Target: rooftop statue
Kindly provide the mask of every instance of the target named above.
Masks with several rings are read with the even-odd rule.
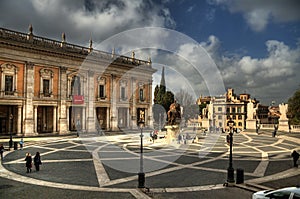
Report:
[[[174,103],[171,104],[168,113],[167,111],[168,120],[168,124],[171,125],[179,124],[180,122],[179,120],[179,123],[177,119],[181,119],[181,111],[180,104],[177,103],[175,99]]]

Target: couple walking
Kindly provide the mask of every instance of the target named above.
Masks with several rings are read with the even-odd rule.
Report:
[[[26,155],[25,159],[26,163],[27,173],[31,173],[32,169],[31,170],[32,166],[32,157],[30,153],[26,153]],[[40,169],[40,165],[42,164],[40,154],[39,152],[36,152],[36,154],[33,160],[34,162],[35,167],[36,171],[39,171]]]

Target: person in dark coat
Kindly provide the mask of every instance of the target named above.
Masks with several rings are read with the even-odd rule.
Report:
[[[36,152],[36,154],[34,158],[34,163],[36,171],[39,171],[40,169],[40,165],[42,164],[40,154],[39,152]]]
[[[3,156],[4,150],[3,144],[2,145],[1,143],[0,148],[1,162],[3,160]]]
[[[25,160],[26,162],[27,173],[31,172],[29,173],[31,173],[32,169],[31,170],[32,166],[32,158],[30,153],[27,153],[26,156]]]
[[[300,153],[298,153],[294,150],[291,155],[293,159],[294,167],[298,167],[297,161],[298,161],[300,155],[298,154]]]

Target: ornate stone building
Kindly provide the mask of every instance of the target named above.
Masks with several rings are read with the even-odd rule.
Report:
[[[27,34],[1,28],[0,30],[0,135],[11,134],[9,133],[26,136],[31,134],[52,133],[64,134],[79,129],[84,132],[92,132],[99,129],[116,131],[122,129],[133,129],[137,127],[137,122],[143,120],[147,126],[151,126],[152,117],[151,113],[152,107],[152,75],[156,70],[152,68],[151,60],[147,61],[136,59],[133,52],[132,57],[118,56],[114,52],[108,53],[92,49],[92,40],[88,48],[72,44],[66,42],[64,33],[61,41],[52,40],[34,35],[31,25]]]
[[[250,94],[245,93],[243,94],[239,94],[238,96],[234,93],[234,89],[229,88],[225,94],[220,96],[210,96],[202,97],[201,95],[197,102],[198,106],[203,103],[207,105],[203,110],[203,118],[201,118],[202,125],[199,125],[205,128],[212,129],[216,128],[219,129],[228,129],[229,121],[234,121],[234,127],[242,130],[247,128],[246,122],[247,118],[247,105],[250,101],[256,105],[258,101],[250,98]]]

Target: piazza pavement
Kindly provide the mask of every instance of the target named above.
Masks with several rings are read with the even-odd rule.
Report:
[[[197,133],[198,140],[178,143],[177,139],[170,143],[165,143],[164,139],[158,139],[153,143],[149,136],[149,131],[145,130],[143,140],[143,170],[146,176],[146,189],[138,189],[137,174],[140,170],[140,132],[136,131],[111,135],[83,134],[68,136],[45,136],[24,138],[25,144],[22,150],[8,150],[4,152],[4,158],[0,167],[0,198],[113,198],[250,198],[253,192],[264,189],[273,189],[300,184],[300,168],[294,168],[291,156],[292,149],[300,152],[300,134],[294,133],[283,133],[279,132],[277,137],[272,137],[272,133],[267,131],[260,131],[258,135],[253,131],[242,132],[233,136],[233,166],[235,170],[243,171],[244,183],[228,187],[223,185],[227,178],[229,147],[225,140],[227,134],[219,133]],[[41,170],[37,172],[33,167],[32,173],[26,173],[24,157],[26,153],[31,153],[33,157],[37,151],[41,154],[42,161]],[[191,130],[186,130],[182,133],[194,137],[196,133]],[[0,138],[0,142],[7,148],[8,138]],[[14,138],[18,142],[21,138]]]

